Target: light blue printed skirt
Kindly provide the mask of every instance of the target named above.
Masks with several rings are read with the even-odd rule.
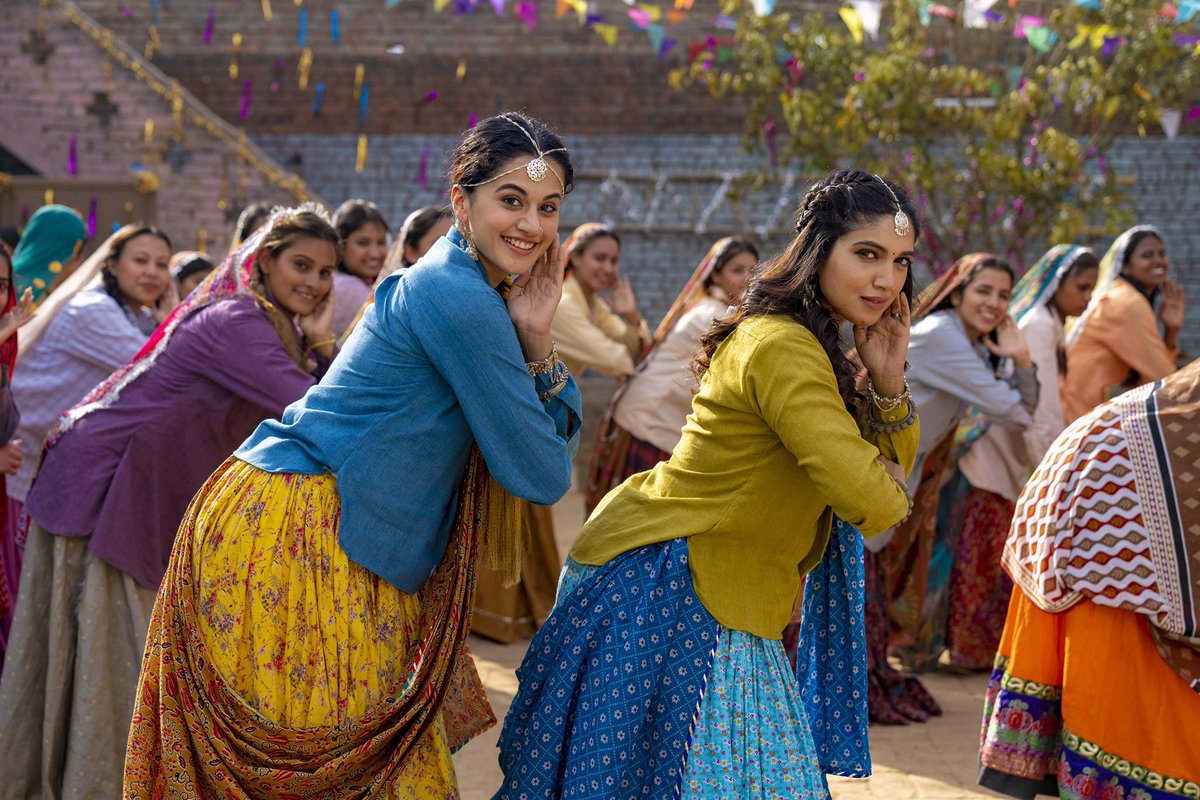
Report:
[[[721,627],[699,601],[692,586],[686,540],[678,539],[633,550],[600,567],[582,566],[568,559],[552,615],[536,636],[517,674],[521,686],[506,718],[500,742],[504,782],[494,800],[633,798],[700,800],[715,798],[828,800],[829,794],[797,683],[780,642]]]

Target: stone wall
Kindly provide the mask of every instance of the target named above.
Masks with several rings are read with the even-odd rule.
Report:
[[[71,145],[74,141],[78,178],[134,179],[139,172],[147,189],[157,186],[155,220],[181,249],[196,247],[203,239],[209,251],[223,256],[241,199],[250,198],[275,203],[293,203],[308,190],[251,142],[239,143],[237,130],[192,101],[180,100],[181,139],[176,142],[172,101],[151,88],[170,86],[166,78],[116,41],[111,53],[66,15],[72,8],[55,3],[43,15],[45,48],[35,45],[39,22],[38,2],[5,3],[6,20],[0,28],[0,145],[43,176],[57,180],[69,177]],[[132,219],[98,220],[98,238],[103,238],[113,223]],[[34,55],[45,49],[44,64],[36,64]],[[147,120],[153,120],[153,135],[146,140]],[[127,66],[120,65],[117,54],[127,59]]]
[[[763,157],[744,154],[738,136],[705,134],[651,135],[564,134],[577,169],[576,189],[562,208],[563,232],[581,222],[596,219],[612,222],[621,233],[623,271],[631,278],[647,319],[656,323],[715,237],[743,231],[762,243],[763,256],[776,252],[789,240],[791,218],[808,183],[817,176],[797,175],[788,191],[779,181],[757,189],[746,187],[739,194],[715,203],[726,174],[752,173],[763,165]],[[256,138],[277,160],[296,162],[310,185],[333,203],[349,197],[364,197],[378,203],[396,227],[409,211],[421,205],[446,201],[443,163],[455,140],[452,136],[373,136],[367,168],[361,175],[345,167],[354,160],[355,136],[263,135]],[[1187,353],[1200,357],[1200,199],[1200,136],[1181,136],[1173,142],[1160,138],[1119,138],[1108,158],[1120,174],[1134,178],[1129,197],[1137,220],[1157,224],[1166,236],[1174,271],[1187,285],[1192,306],[1183,339]],[[1102,254],[1119,230],[1087,243]],[[1035,261],[1046,243],[1032,243],[1025,255],[1025,264]],[[425,188],[417,183],[424,153],[428,151]],[[655,202],[657,183],[666,180]]]

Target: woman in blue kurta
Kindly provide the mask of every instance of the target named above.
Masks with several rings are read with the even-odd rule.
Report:
[[[449,169],[457,227],[410,270],[388,277],[324,380],[286,410],[281,420],[264,423],[198,493],[182,525],[151,626],[126,760],[125,796],[277,797],[285,796],[444,798],[458,794],[450,752],[495,722],[466,647],[477,550],[514,580],[519,573],[521,500],[551,504],[568,490],[580,410],[579,391],[553,350],[548,331],[563,284],[557,249],[559,206],[572,185],[572,165],[560,140],[540,123],[514,113],[485,120],[462,138]]]

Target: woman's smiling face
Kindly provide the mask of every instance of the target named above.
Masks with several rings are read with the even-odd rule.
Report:
[[[562,169],[552,156],[545,159],[550,172],[540,181],[534,181],[523,167],[532,160],[532,156],[519,156],[499,166],[495,172],[503,177],[465,191],[460,185],[453,187],[451,201],[460,227],[474,244],[481,259],[494,279],[507,275],[519,276],[529,273],[554,240],[558,231],[560,205],[564,197],[560,181]]]

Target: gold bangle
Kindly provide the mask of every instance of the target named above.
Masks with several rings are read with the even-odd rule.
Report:
[[[319,348],[323,347],[327,345],[332,345],[336,344],[337,338],[330,338],[330,339],[317,342],[309,344],[309,350],[315,350]]]

